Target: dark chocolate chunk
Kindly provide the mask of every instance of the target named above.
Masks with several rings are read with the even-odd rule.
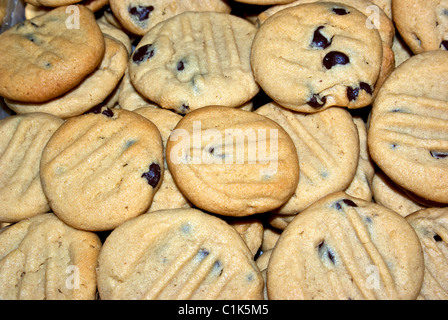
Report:
[[[154,56],[155,50],[152,45],[153,44],[147,44],[137,49],[133,54],[133,55],[132,59],[134,63],[139,64],[140,64],[148,60]]]
[[[348,206],[353,207],[358,207],[356,203],[349,199],[343,199],[342,202]]]
[[[149,167],[149,171],[142,174],[141,178],[146,178],[146,181],[147,179],[149,185],[150,185],[154,188],[157,186],[160,180],[161,176],[161,169],[159,165],[155,163],[152,163]]]
[[[435,234],[434,237],[433,237],[436,242],[444,241],[443,240],[440,236],[441,235]]]
[[[448,40],[443,40],[441,43],[440,48],[447,50],[448,50]]]
[[[185,67],[184,64],[185,63],[181,60],[180,60],[177,65],[177,70],[179,71],[183,71]]]
[[[359,88],[357,88],[347,87],[347,96],[349,101],[353,101],[357,100],[359,93]]]
[[[143,6],[139,5],[137,6],[132,6],[128,8],[128,11],[130,14],[138,19],[138,21],[143,21],[148,19],[149,18],[149,14],[154,10],[154,7],[152,6]]]
[[[430,151],[431,156],[436,159],[444,159],[448,157],[448,152],[444,152]]]
[[[209,254],[209,251],[207,249],[201,248],[198,253],[198,257],[199,261],[201,261],[206,258]]]
[[[329,40],[319,31],[325,27],[323,26],[319,26],[315,31],[313,37],[313,39],[311,43],[311,46],[315,48],[319,48],[324,49],[330,46],[331,44],[332,39]]]
[[[333,8],[332,10],[335,14],[340,15],[345,15],[349,13],[346,9],[342,8]]]
[[[373,91],[371,87],[368,83],[362,82],[360,82],[360,89],[365,91],[370,95],[374,94],[373,93]]]
[[[321,97],[317,94],[313,94],[313,95],[307,103],[307,104],[316,109],[322,108],[325,105],[326,101],[326,97],[319,98]]]
[[[330,69],[335,66],[338,65],[345,65],[351,62],[348,56],[341,52],[337,51],[331,51],[325,56],[323,60],[323,64],[325,68]]]

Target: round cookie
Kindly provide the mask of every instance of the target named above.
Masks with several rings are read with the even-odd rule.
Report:
[[[191,207],[191,204],[179,190],[169,170],[165,160],[164,165],[165,169],[163,179],[161,184],[154,196],[151,205],[147,211],[150,212],[160,210],[182,208],[187,208]],[[172,111],[160,108],[146,107],[142,107],[133,111],[136,113],[146,118],[155,124],[160,132],[164,148],[164,151],[166,148],[166,144],[172,132],[178,123],[183,117]]]
[[[98,236],[94,233],[74,229],[65,224],[52,213],[44,213],[21,221],[6,227],[0,231],[0,299],[5,300],[96,300],[96,273],[97,261],[101,247],[101,242]]]
[[[31,113],[33,114],[11,116],[0,120],[0,169],[2,173],[0,176],[0,222],[16,222],[35,215],[48,212],[50,208],[46,197],[43,191],[39,173],[39,169],[42,152],[46,144],[52,135],[62,124],[63,120],[57,117],[43,113]]]
[[[383,43],[377,29],[366,26],[366,16],[356,8],[339,3],[315,2],[298,5],[279,11],[266,20],[260,27],[254,38],[251,55],[251,65],[256,80],[264,91],[277,103],[292,110],[310,113],[320,111],[331,106],[339,106],[353,109],[367,106],[372,102],[375,85],[379,77],[383,62]]]
[[[349,187],[355,176],[357,170],[360,151],[360,145],[357,127],[354,123],[351,115],[346,109],[333,107],[311,114],[296,112],[282,107],[273,102],[265,105],[255,111],[258,114],[265,116],[278,123],[288,134],[294,143],[299,161],[300,177],[297,187],[292,197],[274,212],[284,215],[291,215],[296,214],[324,196],[331,193],[344,190]]]
[[[38,112],[45,112],[59,117],[64,119],[80,115],[92,108],[104,102],[112,93],[120,82],[127,68],[128,54],[123,44],[117,40],[109,36],[105,35],[105,54],[99,66],[78,85],[66,93],[52,100],[41,103],[27,103],[5,99],[7,106],[18,114]]]
[[[78,5],[73,8],[59,7],[47,13],[32,19],[21,22],[0,35],[0,92],[0,96],[13,100],[25,102],[39,103],[53,99],[67,92],[75,87],[88,75],[96,69],[103,59],[105,49],[104,36],[97,24],[93,13],[82,5]]]
[[[252,40],[257,30],[255,26],[246,20],[230,14],[213,12],[185,12],[160,23],[149,31],[138,44],[129,63],[129,72],[132,84],[140,94],[164,108],[174,110],[182,115],[205,106],[216,105],[231,107],[238,107],[252,99],[259,91],[259,87],[254,78],[250,64],[250,57]]]
[[[112,12],[121,25],[130,32],[136,35],[143,36],[153,27],[157,24],[165,20],[187,11],[205,11],[230,13],[231,9],[230,5],[225,0],[210,0],[206,1],[196,0],[181,1],[169,0],[110,0],[110,7]]]
[[[448,51],[436,50],[431,52],[423,53],[410,58],[395,69],[383,85],[379,92],[372,109],[368,134],[368,146],[372,158],[381,170],[396,184],[419,197],[432,201],[442,203],[448,203],[448,143],[447,122],[448,95],[445,89],[448,84]]]
[[[135,88],[132,83],[130,79],[129,73],[129,69],[127,68],[119,86],[118,106],[123,109],[134,111],[141,108],[145,108],[149,107],[154,108],[161,108],[158,105],[148,100],[139,93]]]
[[[392,4],[392,11],[393,17],[397,30],[411,50],[416,54],[440,49],[444,50],[448,50],[448,3],[444,0],[394,0]]]
[[[342,191],[323,198],[296,216],[292,222],[283,231],[272,252],[267,271],[267,291],[269,299],[326,300],[344,300],[348,299],[357,300],[367,299],[378,300],[416,299],[422,286],[424,270],[424,259],[422,249],[417,235],[404,218],[392,211],[379,205],[349,196]]]
[[[426,208],[418,211],[406,217],[407,222],[414,228],[420,240],[423,250],[425,265],[424,279],[420,293],[419,299],[432,300],[448,300],[448,208]]]
[[[299,164],[296,150],[293,142],[285,130],[272,120],[256,113],[233,108],[212,106],[202,108],[189,113],[178,123],[167,144],[166,154],[168,167],[181,192],[196,206],[206,211],[229,216],[246,216],[269,211],[282,205],[290,198],[297,186],[299,175]]]
[[[134,112],[120,109],[105,108],[96,108],[87,114],[68,119],[51,137],[42,154],[40,174],[44,192],[48,199],[52,210],[59,218],[71,226],[82,230],[93,231],[111,230],[129,219],[146,212],[163,178],[163,146],[159,131],[152,122]]]
[[[186,300],[232,300],[263,299],[263,279],[250,251],[237,231],[221,219],[194,209],[171,209],[144,214],[129,221],[116,228],[107,238],[99,255],[98,280],[98,289],[101,300],[133,299],[142,300],[171,300],[175,299]]]

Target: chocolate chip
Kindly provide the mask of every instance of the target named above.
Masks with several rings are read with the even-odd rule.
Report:
[[[365,91],[370,95],[374,94],[373,93],[373,91],[371,87],[368,83],[362,82],[360,82],[360,89],[364,90]]]
[[[184,104],[182,104],[181,107],[181,113],[186,114],[190,109],[188,105]]]
[[[324,49],[330,46],[331,44],[331,39],[329,40],[319,31],[325,27],[323,26],[319,26],[315,31],[313,37],[313,39],[311,43],[311,46],[315,48],[319,48]]]
[[[134,51],[132,59],[134,63],[139,64],[140,64],[148,60],[153,57],[155,53],[155,49],[153,48],[152,44],[148,44],[139,48],[135,51]]]
[[[324,57],[323,62],[325,68],[330,69],[335,66],[338,65],[345,65],[351,62],[348,56],[341,52],[335,51],[331,51]]]
[[[448,50],[448,41],[446,40],[445,40],[441,42],[440,48],[442,48],[446,50]]]
[[[342,8],[333,8],[332,10],[335,14],[340,15],[345,15],[349,13],[346,9]]]
[[[177,65],[177,70],[179,71],[183,71],[185,67],[184,64],[185,63],[181,60],[180,60]]]
[[[148,184],[152,186],[154,188],[157,186],[160,180],[161,176],[161,169],[159,165],[155,163],[152,163],[149,168],[149,171],[142,174],[141,178],[146,178],[148,182]]]
[[[347,96],[349,101],[353,101],[357,100],[359,93],[359,88],[357,88],[347,87]]]
[[[25,38],[34,43],[36,42],[36,37],[35,39],[34,35],[30,34],[26,34],[25,37]]]
[[[436,242],[440,242],[444,240],[439,236],[441,235],[435,234],[434,237],[433,237]]]
[[[223,272],[223,266],[221,261],[220,260],[216,260],[214,263],[212,271],[219,274],[217,275],[220,276],[221,276]]]
[[[348,206],[353,207],[358,207],[356,203],[349,199],[343,199],[342,202]]]
[[[319,98],[321,97],[317,94],[313,94],[313,95],[307,103],[307,104],[316,109],[322,108],[325,105],[326,101],[326,97]]]
[[[436,159],[444,159],[448,157],[448,152],[444,152],[430,151],[431,156]]]
[[[325,242],[324,239],[323,241],[319,243],[317,247],[318,253],[320,259],[326,259],[328,258],[334,266],[336,263],[335,256],[334,254]]]
[[[132,6],[128,8],[128,12],[133,16],[137,18],[139,21],[143,21],[148,19],[149,18],[149,14],[154,10],[154,7],[152,6],[143,6],[139,5],[137,6]]]
[[[92,108],[86,112],[84,113],[86,114],[90,113],[97,114],[102,114],[108,117],[113,117],[114,115],[113,111],[108,107],[106,107],[103,111],[104,106],[103,105],[99,105],[97,106]]]

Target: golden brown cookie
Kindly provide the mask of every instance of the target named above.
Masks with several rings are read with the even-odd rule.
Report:
[[[246,216],[269,211],[279,207],[289,199],[296,189],[299,177],[299,164],[296,150],[290,137],[280,125],[266,117],[253,112],[217,106],[199,108],[186,115],[179,123],[173,132],[167,144],[166,156],[169,169],[181,192],[196,206],[206,211],[229,216]]]
[[[376,300],[416,299],[422,286],[424,270],[424,259],[420,242],[414,230],[404,218],[392,211],[379,205],[349,196],[342,191],[323,198],[296,216],[282,233],[270,257],[267,272],[267,291],[269,299],[323,300],[371,299]]]
[[[51,137],[42,154],[40,174],[44,192],[48,199],[52,210],[63,221],[76,228],[91,231],[111,230],[126,221],[145,212],[151,204],[154,194],[159,187],[163,178],[163,146],[159,131],[153,123],[142,116],[130,111],[105,108],[96,108],[87,114],[68,119]]]
[[[96,271],[98,256],[102,245],[100,239],[95,233],[78,230],[68,226],[51,213],[44,213],[21,221],[15,224],[6,227],[0,231],[0,299],[5,300],[94,300],[96,296]]]
[[[146,300],[186,299],[199,300],[231,300],[262,299],[263,279],[250,251],[238,232],[223,220],[195,209],[171,209],[144,214],[129,221],[116,228],[107,238],[100,253],[98,273],[98,289],[101,300],[129,299]]]
[[[97,24],[93,12],[81,5],[70,7],[59,7],[45,14],[20,23],[9,29],[0,35],[0,88],[0,96],[13,100],[38,103],[53,99],[69,91],[77,85],[100,64],[103,58],[105,47],[103,34]]]
[[[0,120],[0,169],[2,173],[0,176],[0,222],[16,222],[29,217],[48,212],[50,208],[46,197],[43,191],[39,173],[39,170],[42,152],[46,144],[55,131],[62,125],[63,120],[55,116],[43,113],[32,113],[25,115],[14,115]]]
[[[448,300],[448,208],[426,208],[418,211],[406,217],[406,219],[415,230],[420,240],[423,249],[425,265],[424,281],[418,298],[428,300]]]

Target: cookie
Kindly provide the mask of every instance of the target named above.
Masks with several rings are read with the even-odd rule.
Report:
[[[96,273],[97,261],[101,247],[101,241],[95,233],[78,230],[70,227],[64,223],[52,213],[46,213],[22,220],[1,230],[0,235],[0,299],[5,300],[94,300],[96,296]]]
[[[116,40],[120,41],[125,47],[129,55],[131,54],[133,49],[132,46],[131,40],[128,34],[125,33],[125,32],[109,23],[103,16],[102,18],[98,19],[97,20],[98,25],[103,33],[104,34],[113,38]]]
[[[392,49],[394,53],[395,63],[395,68],[408,59],[412,56],[414,55],[402,38],[397,32],[394,38]]]
[[[407,222],[414,228],[420,240],[423,250],[425,265],[424,279],[420,293],[419,299],[430,300],[448,300],[448,260],[447,256],[448,250],[448,208],[426,208],[418,211],[406,217]]]
[[[408,222],[398,214],[377,204],[348,196],[342,191],[323,198],[296,216],[282,233],[270,257],[267,272],[267,291],[269,299],[326,300],[361,300],[365,299],[380,300],[416,299],[422,286],[424,271],[424,257],[418,237]]]
[[[165,160],[164,165],[164,176],[161,184],[154,196],[151,205],[147,211],[150,212],[159,210],[183,208],[190,208],[191,204],[179,190],[169,170]],[[163,145],[165,150],[168,139],[178,123],[183,117],[172,111],[160,108],[146,107],[142,107],[133,111],[136,113],[146,118],[156,125],[161,135]]]
[[[266,20],[259,28],[254,39],[251,54],[251,65],[256,80],[263,90],[276,102],[284,107],[297,111],[311,113],[323,110],[331,106],[347,107],[352,109],[365,107],[372,103],[375,86],[383,63],[383,43],[377,29],[366,26],[366,16],[356,8],[338,3],[315,2],[298,5],[279,11]]]
[[[240,236],[241,236],[255,258],[260,249],[263,239],[263,233],[264,229],[262,221],[258,218],[254,217],[250,217],[246,218],[231,218],[227,221],[232,227],[236,229]]]
[[[0,177],[0,221],[13,223],[29,217],[48,212],[50,208],[46,197],[43,191],[40,179],[39,168],[42,152],[47,142],[55,131],[62,125],[63,120],[57,117],[43,113],[31,113],[33,114],[11,116],[0,120],[0,169],[2,173]]]
[[[355,124],[358,131],[359,143],[359,154],[358,165],[353,179],[349,186],[345,191],[349,195],[353,197],[362,199],[366,201],[371,201],[373,196],[371,188],[372,183],[375,172],[375,167],[373,162],[370,156],[367,145],[367,128],[366,124],[362,118],[358,116],[354,116],[353,121]]]
[[[141,95],[135,88],[132,83],[130,79],[129,73],[129,69],[127,68],[123,77],[120,83],[119,88],[118,104],[120,108],[132,111],[142,108],[150,107],[153,108],[161,108],[157,104],[150,101]]]
[[[448,13],[447,15],[448,6],[444,0],[394,0],[392,4],[392,11],[393,17],[397,30],[414,54],[436,50],[448,50]]]
[[[230,14],[213,12],[185,12],[160,23],[149,31],[138,44],[131,58],[129,65],[129,72],[132,84],[147,99],[166,109],[172,109],[182,115],[205,106],[216,105],[231,107],[238,107],[252,99],[259,91],[259,87],[254,78],[250,64],[250,56],[252,40],[257,30],[255,26],[248,21]]]
[[[38,6],[27,2],[25,5],[24,10],[24,14],[26,19],[31,19],[38,16],[46,13],[54,9],[54,7],[48,6],[44,6],[40,5]],[[84,1],[77,1],[76,3],[84,6],[94,12],[94,13],[98,11],[108,4],[108,0],[86,0]],[[63,5],[58,5],[55,7],[61,6]]]
[[[25,2],[35,6],[42,6],[57,7],[71,5],[81,2],[81,0],[25,0]]]
[[[262,243],[260,248],[263,253],[272,249],[273,249],[282,231],[283,230],[276,229],[268,225],[265,225],[263,231],[263,236]]]
[[[287,132],[279,125],[268,118],[256,113],[233,108],[212,106],[198,109],[189,113],[179,122],[167,143],[166,155],[168,167],[181,192],[196,206],[206,211],[227,216],[247,216],[272,210],[281,206],[290,198],[297,186],[299,175],[299,162],[294,144]]]
[[[397,67],[382,86],[374,103],[370,117],[370,125],[368,133],[368,146],[372,158],[381,170],[396,184],[419,197],[431,201],[448,204],[448,143],[447,120],[448,96],[445,89],[448,83],[448,79],[445,75],[448,70],[448,52],[440,50],[415,55]]]
[[[58,217],[72,227],[89,231],[99,231],[110,230],[130,219],[147,211],[163,177],[163,146],[159,131],[153,123],[142,116],[130,111],[119,109],[109,109],[105,107],[95,109],[86,114],[68,119],[53,135],[48,142],[42,154],[40,174],[44,192],[48,199],[52,210]]]
[[[79,84],[68,92],[52,100],[41,103],[27,103],[5,99],[7,106],[18,114],[38,112],[43,112],[51,114],[64,119],[80,115],[92,108],[103,103],[106,99],[115,89],[120,82],[127,68],[128,54],[123,44],[114,38],[105,35],[105,54],[99,66]]]
[[[59,7],[43,15],[22,22],[9,29],[0,35],[0,56],[4,57],[0,60],[0,95],[6,98],[23,102],[40,103],[53,99],[67,92],[75,87],[88,75],[96,69],[103,59],[105,47],[104,36],[97,24],[93,12],[81,5],[72,7]]]
[[[262,299],[263,279],[253,259],[252,254],[237,231],[221,219],[194,209],[162,210],[142,215],[123,224],[111,232],[104,244],[99,257],[98,278],[98,287],[99,295],[102,300],[132,299],[143,300],[189,300],[233,300]]]
[[[259,108],[255,112],[277,122],[290,136],[294,143],[299,161],[300,173],[299,183],[291,198],[274,212],[285,215],[291,215],[296,214],[324,196],[331,193],[344,190],[349,187],[355,176],[358,165],[360,143],[357,128],[349,112],[345,109],[332,107],[317,113],[310,114],[295,112],[272,102]]]
[[[139,36],[144,36],[152,27],[165,20],[187,11],[205,11],[230,13],[231,9],[230,5],[225,0],[211,0],[207,1],[193,0],[185,1],[163,0],[110,0],[110,7],[112,12],[121,25],[127,30],[132,33]]]
[[[393,19],[392,8],[392,0],[370,0],[373,4],[377,6],[383,11],[384,11],[387,16],[391,19]],[[374,14],[377,12],[373,11],[376,9],[373,7],[372,6],[371,11],[369,11],[370,14]]]
[[[372,181],[372,189],[373,198],[375,202],[392,210],[405,217],[415,212],[424,208],[423,206],[419,204],[408,196],[402,189],[389,179],[384,173],[379,170],[377,170],[374,175]]]

